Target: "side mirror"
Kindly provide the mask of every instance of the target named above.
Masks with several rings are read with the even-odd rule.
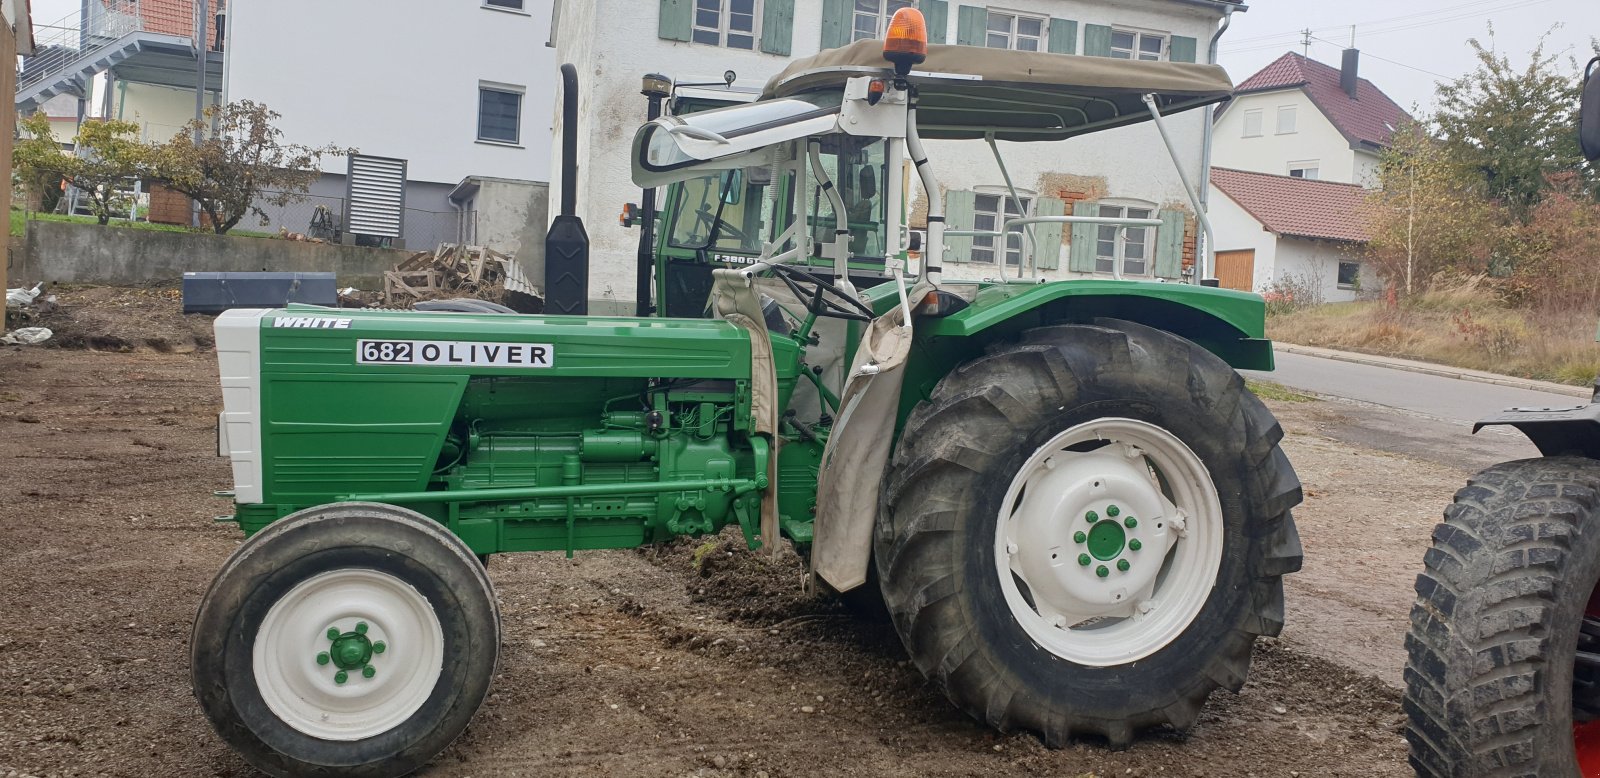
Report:
[[[857,192],[860,198],[869,200],[877,195],[877,184],[874,169],[870,167],[863,167],[859,169],[858,178]]]
[[[1579,111],[1579,138],[1583,153],[1591,161],[1600,160],[1600,56],[1596,56],[1587,66]]]

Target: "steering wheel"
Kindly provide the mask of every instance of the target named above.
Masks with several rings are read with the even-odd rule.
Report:
[[[742,231],[730,224],[721,220],[707,208],[703,206],[695,211],[695,215],[706,225],[708,236],[715,229],[719,239],[725,235],[735,239],[741,244],[746,244],[750,242],[748,238]]]
[[[873,311],[856,297],[825,279],[790,265],[777,264],[769,267],[800,300],[804,302],[808,310],[820,316],[850,320],[869,322],[875,318]],[[801,284],[809,284],[812,288],[808,290]]]

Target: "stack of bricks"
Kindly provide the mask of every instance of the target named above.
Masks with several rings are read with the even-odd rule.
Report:
[[[1195,265],[1197,250],[1197,239],[1198,229],[1197,220],[1194,216],[1185,214],[1182,267],[1185,272],[1190,272]]]

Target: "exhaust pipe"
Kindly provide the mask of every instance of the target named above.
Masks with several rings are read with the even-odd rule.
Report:
[[[578,102],[577,70],[571,63],[560,65],[562,80],[562,115],[561,210],[552,223],[546,237],[545,250],[546,295],[545,310],[550,313],[569,315],[587,315],[588,289],[589,240],[581,218],[576,215],[577,190],[577,124]]]

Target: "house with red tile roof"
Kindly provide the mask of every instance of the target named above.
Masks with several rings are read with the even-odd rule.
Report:
[[[1235,98],[1215,118],[1209,206],[1217,237],[1217,275],[1223,286],[1264,293],[1287,284],[1310,290],[1323,301],[1351,300],[1376,277],[1362,272],[1362,256],[1367,238],[1362,210],[1368,186],[1374,185],[1381,152],[1389,145],[1394,131],[1411,116],[1358,71],[1359,51],[1345,50],[1340,68],[1289,52],[1238,85]]]
[[[1363,252],[1370,237],[1364,212],[1368,191],[1360,185],[1216,167],[1210,173],[1211,194],[1209,214],[1218,237],[1217,274],[1222,287],[1267,293],[1287,285],[1309,291],[1319,302],[1353,301],[1373,276],[1363,272]]]
[[[1369,80],[1358,76],[1359,52],[1353,49],[1345,51],[1341,67],[1335,67],[1289,52],[1236,86],[1236,98],[1218,113],[1215,122],[1213,162],[1214,166],[1371,186],[1381,150],[1389,145],[1392,132],[1411,116]]]

